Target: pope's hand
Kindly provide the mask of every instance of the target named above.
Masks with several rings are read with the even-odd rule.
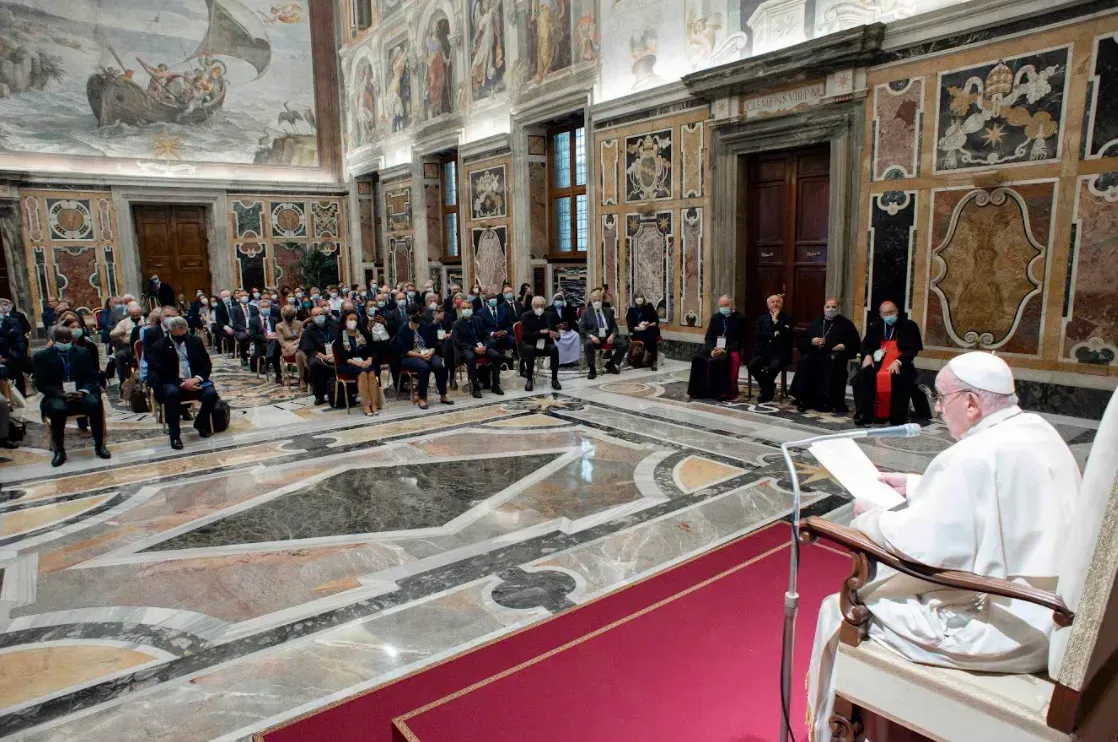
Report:
[[[853,505],[853,514],[855,518],[875,508],[873,504],[865,500],[855,498]]]
[[[907,475],[902,473],[883,473],[879,475],[879,480],[888,485],[903,497],[907,496]]]

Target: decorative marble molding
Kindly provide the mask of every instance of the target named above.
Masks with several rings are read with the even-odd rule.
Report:
[[[917,177],[919,173],[920,145],[923,120],[924,92],[924,77],[917,77],[874,86],[873,95],[873,122],[872,177],[874,181]]]
[[[941,38],[997,26],[1059,10],[1068,9],[1091,4],[1092,0],[983,0],[979,2],[968,2],[954,5],[891,22],[886,25],[881,45],[882,51],[894,51]]]
[[[912,274],[916,244],[916,218],[919,193],[915,191],[891,191],[871,196],[870,205],[867,268],[864,303],[863,327],[868,327],[870,318],[884,300],[894,301],[910,317],[912,310]]]
[[[1074,363],[1118,367],[1118,328],[1114,321],[1114,289],[1118,282],[1118,265],[1114,261],[1113,240],[1118,227],[1118,173],[1080,176],[1077,181],[1072,218],[1072,233],[1067,284],[1061,327],[1060,359]]]

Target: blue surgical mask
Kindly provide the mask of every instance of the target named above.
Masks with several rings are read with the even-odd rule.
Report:
[[[316,325],[320,326],[324,326],[327,318],[323,315],[318,315],[313,318]]]
[[[367,313],[369,317],[375,316],[376,312],[375,308],[371,307],[367,309]]]
[[[472,315],[472,309],[466,308],[461,310],[461,316],[464,318],[470,318]]]
[[[76,328],[71,331],[73,339],[76,340],[81,339],[83,335],[83,330],[80,328]]]
[[[883,316],[882,318],[884,323],[888,326],[892,326],[897,320],[897,315],[892,315],[888,316]]]
[[[473,295],[472,293],[467,295],[467,299],[469,302],[473,302],[476,298],[474,294]]]
[[[824,315],[825,319],[829,320],[833,320],[838,314],[838,309],[824,309]]]
[[[377,303],[377,307],[382,309],[386,306],[386,302],[384,301],[378,301]]]
[[[401,310],[407,307],[407,300],[401,299],[397,301],[397,305]]]
[[[513,301],[515,295],[511,292],[505,292],[504,294],[504,298],[508,301]]]
[[[488,305],[491,307],[496,307],[497,305],[497,298],[493,298],[488,300]]]
[[[60,352],[68,352],[71,348],[71,343],[55,342],[54,347]]]
[[[564,301],[560,299],[556,299],[553,303],[555,307],[561,308],[565,307],[565,301]]]
[[[719,307],[719,312],[724,316],[729,316],[733,311],[731,307]]]

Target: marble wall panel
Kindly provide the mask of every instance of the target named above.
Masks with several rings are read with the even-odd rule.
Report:
[[[1001,350],[1008,353],[1038,355],[1043,306],[1043,288],[1052,233],[1055,186],[1054,181],[1012,184],[990,190],[972,188],[936,190],[932,195],[932,250],[929,256],[929,289],[925,344],[938,347]]]
[[[270,283],[265,279],[265,244],[256,242],[237,243],[235,249],[240,285],[247,289],[251,287],[262,288]]]
[[[444,244],[443,233],[442,212],[441,208],[442,200],[441,188],[438,182],[424,184],[426,210],[427,230],[427,255],[429,261],[442,261]]]
[[[911,311],[911,272],[916,240],[916,229],[915,224],[919,194],[914,191],[891,191],[874,195],[871,199],[867,263],[869,267],[867,275],[865,305],[869,316],[873,316],[880,304],[885,301],[893,301],[904,313]]]
[[[1070,46],[1008,58],[939,74],[935,172],[941,172],[1025,164],[1058,160],[1060,155]]]
[[[875,86],[873,104],[873,123],[874,131],[872,172],[874,181],[890,179],[910,178],[919,176],[919,147],[923,117],[924,81],[921,77],[893,81],[889,83]]]
[[[674,153],[671,128],[628,137],[625,140],[625,188],[626,202],[667,200],[672,198],[672,173]]]
[[[300,261],[308,249],[318,249],[332,256],[338,276],[336,280],[348,280],[349,244],[347,233],[348,208],[345,197],[311,197],[293,195],[231,194],[226,218],[231,234],[230,254],[234,273],[244,281],[254,281],[243,286],[272,286],[294,288],[302,282]],[[371,202],[367,197],[359,201],[359,221],[364,237],[366,228],[365,206],[371,212]],[[375,247],[375,232],[369,236],[369,244]]]
[[[307,238],[309,234],[306,203],[295,201],[281,201],[272,204],[270,209],[271,237],[284,239],[297,238]]]
[[[339,234],[339,221],[340,203],[336,201],[315,201],[311,206],[314,229],[314,236],[319,239],[328,238],[336,238]]]
[[[649,303],[656,308],[662,321],[671,322],[673,305],[672,291],[674,286],[673,267],[674,252],[673,211],[661,211],[650,214],[626,214],[626,263],[628,267],[627,297],[632,297],[641,292]]]
[[[507,202],[506,173],[504,164],[468,172],[470,208],[471,218],[475,220],[501,218],[507,216]]]
[[[618,142],[617,138],[601,141],[600,148],[600,178],[601,206],[612,206],[618,203],[619,174],[618,169],[619,161]]]
[[[690,124],[683,124],[680,128],[680,145],[681,171],[680,198],[701,198],[704,194],[705,152],[704,130],[705,126],[703,122],[695,122]]]
[[[45,205],[50,239],[62,241],[91,241],[95,239],[94,230],[94,222],[90,207],[90,199],[46,198]]]
[[[1076,198],[1067,292],[1064,315],[1064,335],[1061,357],[1080,364],[1118,366],[1118,294],[1114,291],[1118,283],[1118,244],[1114,241],[1118,232],[1118,172],[1079,178]]]
[[[273,244],[273,263],[275,270],[275,282],[277,286],[285,286],[292,289],[302,284],[301,262],[305,249],[304,244],[297,242],[278,242]]]
[[[532,270],[532,281],[531,283],[533,295],[547,296],[547,270],[546,266],[534,266]]]
[[[562,291],[568,305],[581,306],[585,305],[587,293],[587,288],[589,277],[586,266],[556,264],[553,269],[552,294]],[[542,295],[546,296],[546,292],[537,291],[537,295]]]
[[[601,263],[601,276],[602,282],[616,289],[618,285],[619,235],[619,216],[615,214],[606,214],[601,217],[601,242],[602,248]]]
[[[703,270],[704,212],[703,207],[689,207],[680,210],[680,268],[681,284],[680,307],[681,323],[690,327],[702,326],[705,317],[704,296],[705,291]]]
[[[391,275],[389,283],[394,285],[401,281],[407,281],[414,280],[414,266],[412,250],[412,237],[406,236],[389,238]]]
[[[535,156],[546,156],[547,152],[547,139],[545,136],[533,135],[528,135],[528,154]]]
[[[1082,146],[1084,159],[1096,159],[1107,156],[1115,156],[1118,143],[1118,35],[1110,33],[1095,38],[1088,85],[1086,113],[1086,132]]]
[[[112,246],[107,246],[103,248],[103,256],[106,272],[106,282],[104,288],[105,291],[113,295],[119,295],[123,293],[123,289],[119,281],[118,269],[116,262],[116,249]]]
[[[98,247],[58,247],[53,250],[56,283],[60,297],[70,302],[72,306],[80,310],[92,311],[102,306],[98,260]]]
[[[507,226],[497,226],[488,228],[475,228],[471,230],[471,241],[474,264],[474,276],[484,291],[494,290],[499,292],[501,286],[507,278]]]
[[[247,202],[231,201],[230,206],[233,216],[233,229],[234,237],[241,239],[248,237],[254,237],[258,238],[264,236],[263,218],[264,202],[256,200]]]
[[[530,162],[528,166],[529,170],[529,237],[530,241],[529,250],[532,259],[542,259],[546,257],[549,251],[548,213],[549,205],[548,198],[547,165],[542,162]]]
[[[377,240],[376,240],[374,211],[375,201],[369,198],[359,199],[359,220],[361,232],[362,256],[362,261],[366,263],[375,263],[378,258],[376,252]]]
[[[410,231],[412,227],[412,209],[410,201],[411,188],[410,182],[405,184],[384,189],[385,207],[385,213],[387,217],[387,229],[393,232]]]

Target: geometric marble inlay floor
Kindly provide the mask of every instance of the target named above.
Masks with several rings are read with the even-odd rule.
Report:
[[[421,412],[406,401],[392,402],[378,419],[314,407],[310,400],[285,392],[269,397],[263,384],[228,371],[224,383],[239,391],[230,432],[203,441],[188,430],[185,452],[171,451],[153,419],[113,407],[108,414],[113,460],[101,461],[77,441],[67,468],[51,472],[44,431],[31,427],[26,446],[0,461],[0,708],[0,733],[28,740],[239,739],[599,597],[789,515],[792,495],[779,443],[848,427],[849,418],[797,413],[790,404],[707,404],[686,399],[687,365],[667,360],[658,371],[634,371],[593,381],[566,371],[562,393],[523,393],[510,378],[505,398],[456,396],[457,406]],[[919,472],[950,443],[942,424],[932,423],[920,438],[862,441],[863,449],[881,469]],[[810,456],[795,457],[809,512],[842,515],[849,497]],[[1097,425],[1091,421],[1050,417],[1083,464]]]

